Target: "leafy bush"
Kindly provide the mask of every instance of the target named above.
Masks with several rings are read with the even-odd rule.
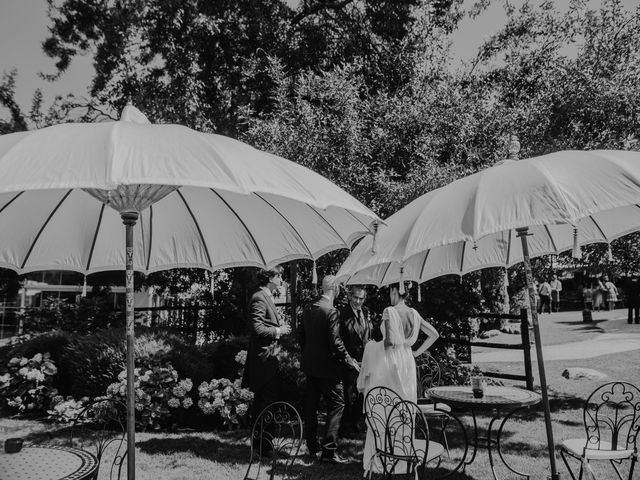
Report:
[[[198,406],[205,415],[216,415],[222,422],[227,427],[239,425],[246,425],[248,421],[250,406],[253,399],[253,393],[249,390],[241,387],[241,379],[237,379],[233,382],[225,378],[213,379],[209,382],[202,382],[198,388],[199,396]]]
[[[172,410],[180,408],[188,409],[193,405],[193,401],[188,394],[194,386],[189,378],[180,381],[178,373],[169,363],[161,364],[157,362],[152,362],[144,367],[135,369],[135,396],[136,424],[142,429],[152,428],[156,430],[168,425],[172,415]],[[112,384],[107,388],[107,396],[126,402],[126,392],[127,380],[126,369],[117,376],[119,381]]]
[[[85,334],[93,333],[100,329],[113,328],[124,324],[122,312],[114,311],[110,303],[104,297],[81,298],[78,303],[71,303],[64,299],[49,297],[43,300],[41,308],[32,308],[17,316],[23,322],[24,330],[34,334],[59,329],[69,332],[73,332]]]
[[[43,354],[39,353],[30,358],[24,357],[14,357],[7,363],[7,371],[0,378],[0,389],[3,405],[10,410],[22,413],[43,413],[48,407],[52,397],[58,392],[52,387],[53,381],[53,376],[57,373],[57,369],[48,352]]]
[[[56,383],[61,394],[66,396],[70,395],[75,398],[104,396],[107,386],[117,380],[118,373],[125,368],[125,344],[123,332],[119,330],[106,330],[95,334],[86,336],[77,335],[71,338],[65,347],[62,355],[60,377]]]
[[[202,351],[212,366],[211,375],[207,378],[227,378],[233,380],[239,377],[239,371],[238,364],[235,359],[236,356],[240,351],[248,349],[249,340],[249,336],[236,336],[221,340],[202,347]]]

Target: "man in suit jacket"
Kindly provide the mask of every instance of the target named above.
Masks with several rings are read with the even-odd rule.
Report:
[[[373,326],[363,309],[363,305],[366,299],[366,290],[360,286],[354,286],[349,289],[348,303],[339,310],[340,326],[340,336],[349,355],[358,362],[362,362],[365,344],[373,338]],[[352,368],[343,373],[343,383],[345,407],[341,425],[341,435],[347,435],[357,433],[360,418],[362,417],[363,395],[358,392],[356,383],[358,375]]]
[[[348,353],[340,337],[338,312],[333,305],[334,299],[338,295],[340,287],[334,276],[326,276],[322,283],[322,296],[305,308],[300,331],[300,341],[302,349],[302,369],[306,375],[305,396],[305,430],[307,447],[312,458],[317,458],[318,451],[322,450],[321,459],[339,463],[345,462],[336,452],[338,431],[344,408],[342,381],[345,369],[359,370],[359,365]],[[327,410],[326,434],[320,445],[317,436],[318,419],[317,414],[321,395],[325,399]]]
[[[248,308],[250,327],[251,332],[243,382],[254,394],[252,413],[252,424],[263,409],[271,403],[280,399],[280,389],[278,373],[279,367],[275,352],[279,339],[291,331],[291,327],[283,322],[277,312],[271,292],[282,284],[282,267],[278,266],[272,269],[259,271],[257,276],[259,288],[251,297]]]

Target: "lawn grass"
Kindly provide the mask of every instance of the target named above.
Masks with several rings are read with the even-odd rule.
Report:
[[[249,458],[248,430],[213,432],[204,430],[173,433],[136,433],[136,477],[141,480],[232,480],[244,478]],[[582,412],[583,402],[596,387],[607,381],[620,380],[640,385],[640,350],[578,360],[545,362],[556,445],[566,438],[583,437]],[[550,472],[542,410],[536,407],[527,413],[507,421],[503,435],[503,450],[508,461],[517,469],[529,472],[532,479],[545,480]],[[623,311],[602,312],[606,321],[598,322],[581,331],[580,311],[566,317],[542,316],[543,336],[548,341],[560,338],[586,339],[581,335],[592,335],[594,326],[600,332],[640,332],[640,326],[627,326]],[[342,453],[350,462],[344,465],[315,464],[308,466],[301,461],[294,463],[291,479],[330,480],[362,478],[362,439],[343,440],[341,444]],[[34,443],[63,443],[66,439],[65,430],[42,422],[3,417],[0,421],[0,440],[15,436],[22,437]],[[480,450],[474,463],[463,472],[449,478],[483,480],[491,478],[487,452]],[[568,380],[561,375],[566,367],[583,367],[595,369],[607,375],[606,380]],[[522,370],[522,364],[502,362],[482,365],[501,371],[515,373]],[[457,460],[461,454],[459,433],[454,430],[449,433],[452,461]],[[598,480],[614,479],[612,467],[595,465],[594,469]],[[562,461],[558,457],[558,468],[564,480],[570,478]],[[497,467],[500,478],[518,478],[501,467]],[[485,429],[489,420],[486,416],[478,418],[480,427]],[[460,417],[468,427],[470,418],[461,412]],[[100,480],[109,478],[106,469],[101,471]],[[438,437],[437,428],[432,425],[432,437]],[[634,480],[640,480],[640,467],[634,474]],[[537,368],[534,362],[534,374],[537,382]]]

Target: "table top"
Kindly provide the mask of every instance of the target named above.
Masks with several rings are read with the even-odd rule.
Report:
[[[443,402],[451,405],[470,408],[516,408],[538,404],[541,400],[541,396],[534,392],[520,388],[497,386],[485,386],[485,395],[481,398],[474,398],[471,386],[441,386],[428,389],[427,394],[433,400]]]
[[[0,452],[0,480],[81,480],[89,478],[98,469],[98,460],[94,455],[86,451],[74,448],[57,446],[24,446],[20,452],[11,454]]]

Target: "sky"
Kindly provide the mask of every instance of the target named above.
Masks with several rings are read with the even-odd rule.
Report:
[[[56,82],[48,82],[39,77],[39,73],[55,73],[54,61],[43,53],[41,43],[48,35],[47,0],[0,0],[0,73],[8,72],[15,68],[18,70],[16,90],[16,100],[25,111],[29,110],[34,91],[38,88],[42,88],[46,107],[52,102],[56,95],[64,95],[71,93],[78,95],[87,95],[89,84],[94,72],[90,56],[75,57],[68,71]],[[492,6],[479,17],[474,20],[465,19],[461,25],[460,34],[455,37],[452,51],[454,59],[458,61],[471,58],[484,38],[496,32],[507,21],[502,6],[502,0],[496,0]],[[638,4],[638,0],[624,0],[625,5],[629,8]],[[285,0],[291,5],[295,5],[299,0]],[[567,0],[558,0],[558,5],[567,5]],[[513,5],[521,4],[522,0],[512,0]],[[466,5],[470,4],[473,0],[465,0]],[[599,0],[592,0],[591,3],[599,4]]]

